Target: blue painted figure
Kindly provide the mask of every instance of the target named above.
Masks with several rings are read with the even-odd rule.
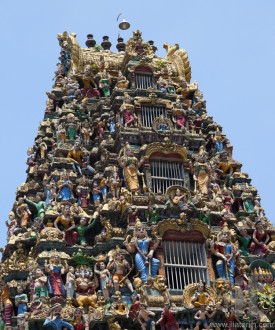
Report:
[[[160,263],[158,259],[153,258],[153,254],[159,243],[159,239],[154,245],[151,240],[147,235],[146,231],[138,220],[137,220],[135,228],[135,237],[130,243],[126,242],[124,243],[127,249],[131,253],[136,252],[135,259],[136,267],[140,272],[140,276],[143,283],[144,283],[149,279],[153,279],[157,275]]]

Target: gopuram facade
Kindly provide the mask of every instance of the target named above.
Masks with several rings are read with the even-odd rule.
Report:
[[[61,50],[53,87],[47,94],[45,113],[33,145],[27,151],[26,182],[19,187],[7,221],[7,243],[2,252],[1,271],[1,310],[0,329],[163,329],[235,329],[239,328],[262,329],[264,325],[272,328],[275,316],[275,229],[261,206],[261,200],[247,173],[241,172],[242,164],[233,158],[233,148],[221,127],[207,113],[205,100],[196,81],[191,82],[191,69],[186,50],[165,43],[166,55],[163,59],[155,55],[156,49],[152,41],[145,42],[139,30],[125,43],[119,37],[116,52],[110,51],[111,43],[108,37],[104,37],[100,47],[89,34],[86,48],[81,48],[74,33],[57,34]]]

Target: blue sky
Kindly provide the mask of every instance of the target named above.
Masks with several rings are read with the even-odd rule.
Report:
[[[102,36],[109,35],[114,51],[118,32],[116,24],[116,16],[122,12],[131,25],[131,29],[120,34],[127,40],[131,35],[133,30],[140,29],[145,41],[153,40],[159,49],[158,55],[162,56],[166,53],[162,47],[164,42],[177,43],[187,50],[192,70],[192,80],[196,79],[207,100],[208,113],[213,116],[215,121],[223,126],[223,130],[234,146],[233,156],[243,164],[243,171],[248,173],[262,198],[262,204],[269,219],[274,223],[275,216],[273,190],[275,184],[274,166],[275,162],[273,142],[274,127],[275,25],[274,15],[275,9],[275,0],[225,0],[137,1],[74,1],[68,0],[18,1],[2,1],[0,5],[1,48],[0,56],[1,70],[1,118],[2,126],[0,130],[1,152],[1,170],[0,247],[5,244],[6,228],[4,223],[15,199],[16,188],[26,180],[26,150],[32,145],[45,109],[46,91],[50,90],[59,55],[59,49],[56,34],[65,31],[76,32],[79,44],[85,47],[86,35],[92,32],[98,44],[102,42]]]

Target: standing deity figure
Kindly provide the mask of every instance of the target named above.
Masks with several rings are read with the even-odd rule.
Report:
[[[77,98],[79,98],[81,95],[81,93],[78,82],[74,81],[73,78],[69,77],[67,78],[67,82],[65,86],[66,90],[66,95],[61,98],[64,100],[70,102]]]
[[[221,132],[217,129],[216,133],[214,138],[215,140],[216,151],[219,153],[221,153],[223,150],[223,145],[224,139],[221,134]]]
[[[89,148],[90,146],[90,139],[93,133],[93,132],[90,128],[89,123],[88,121],[84,121],[86,122],[82,123],[82,126],[80,131],[82,139],[83,139],[83,143],[86,148]]]
[[[249,186],[247,186],[243,192],[241,196],[243,203],[244,211],[247,213],[254,213],[253,199],[252,193],[251,192]]]
[[[81,181],[79,185],[77,186],[76,191],[76,192],[78,196],[78,205],[79,205],[83,208],[87,208],[89,204],[90,195],[89,191],[90,191],[87,180],[85,177],[86,176],[83,176]]]
[[[72,246],[76,244],[77,240],[77,233],[74,231],[75,227],[75,223],[73,217],[71,216],[70,209],[70,205],[65,204],[67,205],[64,206],[64,210],[62,215],[58,216],[54,222],[54,224],[55,228],[59,229],[64,232],[64,239],[67,245]]]
[[[65,266],[62,264],[60,256],[57,253],[50,258],[50,262],[48,265],[45,261],[45,270],[48,275],[49,273],[48,277],[49,293],[54,295],[55,296],[61,296],[64,292],[65,294],[65,290],[61,277],[61,275],[65,274],[68,270],[68,266],[65,262]]]
[[[106,267],[105,263],[102,261],[97,265],[96,263],[94,269],[94,274],[99,276],[101,290],[102,290],[105,300],[108,301],[110,300],[110,294],[109,289],[111,285],[111,276],[110,272]],[[99,266],[99,270],[98,268]]]
[[[160,77],[157,82],[157,84],[158,90],[162,91],[166,93],[168,93],[167,89],[168,85],[166,80],[164,78]]]
[[[137,193],[139,189],[139,185],[138,176],[144,176],[144,174],[139,172],[138,168],[143,164],[144,160],[145,159],[141,159],[140,163],[136,157],[135,157],[131,148],[129,144],[127,143],[124,150],[124,154],[118,161],[119,164],[123,170],[124,179],[126,184],[126,185],[131,192]]]
[[[155,243],[152,242],[151,238],[148,237],[147,233],[144,228],[140,221],[137,221],[135,226],[134,235],[133,239],[129,242],[125,241],[124,244],[129,253],[135,253],[135,261],[137,269],[140,271],[140,276],[143,284],[144,283],[152,279],[157,275],[160,263],[158,259],[153,258],[153,255],[160,242],[159,237]]]
[[[117,82],[115,88],[116,89],[127,89],[129,84],[129,82],[126,78],[122,73],[120,69],[118,72]]]
[[[27,312],[28,308],[27,303],[28,305],[28,299],[27,294],[23,293],[23,289],[22,286],[19,285],[17,288],[17,293],[18,293],[15,297],[15,304],[17,308],[17,313],[18,315],[23,314],[26,312]]]
[[[128,274],[132,271],[128,262],[125,258],[123,254],[117,246],[115,253],[114,254],[114,255],[110,254],[109,261],[107,267],[110,271],[111,269],[113,284],[114,284],[114,288],[116,292],[119,291],[120,284],[126,284],[129,290],[130,290],[132,294],[134,291],[132,284],[128,278]]]
[[[74,294],[75,284],[75,280],[74,267],[70,266],[69,265],[68,270],[66,277],[66,282],[65,286],[66,288],[67,298],[73,298]]]
[[[216,264],[217,274],[222,278],[230,283],[233,288],[234,284],[235,261],[236,254],[237,256],[237,251],[235,247],[231,241],[231,235],[227,223],[224,223],[223,228],[221,232],[219,241],[215,245],[215,249],[214,253],[219,259]]]
[[[113,169],[110,174],[108,178],[109,183],[110,185],[110,189],[112,194],[114,198],[119,198],[120,193],[121,181],[121,180],[118,173],[118,169],[115,165],[113,168]]]
[[[207,163],[206,165],[206,160],[204,155],[202,153],[199,157],[198,162],[197,162],[194,174],[195,188],[194,187],[195,192],[197,190],[196,183],[198,184],[199,191],[205,195],[209,194],[208,193],[208,187],[210,178],[209,173],[209,169]]]
[[[15,215],[13,211],[11,211],[8,216],[10,221],[10,224],[7,219],[6,221],[6,225],[8,228],[7,237],[8,241],[12,235],[13,236],[15,230],[17,226],[17,222],[15,218]]]
[[[108,72],[104,69],[102,73],[101,78],[99,82],[99,87],[102,91],[105,97],[109,97],[110,96],[111,80],[111,76],[107,73]]]
[[[180,101],[180,97],[178,95],[176,102],[174,106],[173,114],[175,117],[175,122],[176,124],[178,129],[185,129],[186,123],[187,112],[182,107],[182,105]]]
[[[113,134],[115,133],[117,122],[117,118],[115,117],[117,117],[114,112],[114,111],[111,110],[110,113],[109,118],[107,124],[107,125],[109,128],[110,133]]]
[[[142,41],[142,39],[138,39],[136,44],[135,47],[136,52],[137,56],[142,58],[143,57],[145,56],[145,52],[144,47]]]
[[[73,113],[69,113],[66,117],[66,123],[67,135],[70,141],[74,141],[76,138],[78,134],[77,133],[79,129],[79,123],[76,122],[76,118]]]
[[[45,159],[47,154],[48,147],[45,141],[44,142],[41,136],[36,142],[37,146],[37,150],[41,151],[40,152],[40,157],[41,159]]]
[[[78,81],[81,88],[81,92],[83,96],[83,97],[94,98],[100,98],[100,94],[98,90],[97,89],[97,85],[94,79],[92,74],[92,70],[90,66],[89,65],[85,67],[83,75],[78,75],[80,74],[75,75],[75,76]]]
[[[25,203],[24,202],[24,198],[19,198],[18,202],[18,206],[16,210],[16,213],[20,220],[20,224],[21,228],[26,228],[30,220],[31,212],[27,204]]]
[[[28,166],[28,170],[27,168],[26,173],[32,174],[33,172],[34,167],[35,163],[35,156],[34,151],[32,147],[30,147],[29,149],[28,147],[27,154],[27,158],[26,163]]]
[[[125,127],[133,126],[135,121],[134,112],[134,105],[131,104],[131,98],[128,93],[124,93],[124,100],[120,108],[120,111],[123,116],[124,123]]]

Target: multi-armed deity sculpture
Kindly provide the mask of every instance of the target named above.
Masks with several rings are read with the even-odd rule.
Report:
[[[156,57],[153,41],[145,42],[137,30],[126,43],[119,37],[118,53],[110,52],[110,42],[106,36],[100,48],[89,34],[86,49],[80,47],[74,34],[58,34],[61,54],[52,90],[47,92],[46,111],[33,146],[28,149],[26,182],[17,189],[16,200],[7,219],[7,244],[3,250],[1,266],[1,315],[0,328],[39,329],[44,325],[56,329],[165,329],[222,327],[235,330],[238,325],[252,328],[260,322],[272,323],[275,318],[275,267],[275,230],[261,206],[261,199],[247,174],[241,172],[242,165],[232,157],[232,147],[221,127],[207,114],[206,103],[196,81],[191,84],[191,70],[186,51],[177,46],[164,45],[167,52],[165,58]]]

